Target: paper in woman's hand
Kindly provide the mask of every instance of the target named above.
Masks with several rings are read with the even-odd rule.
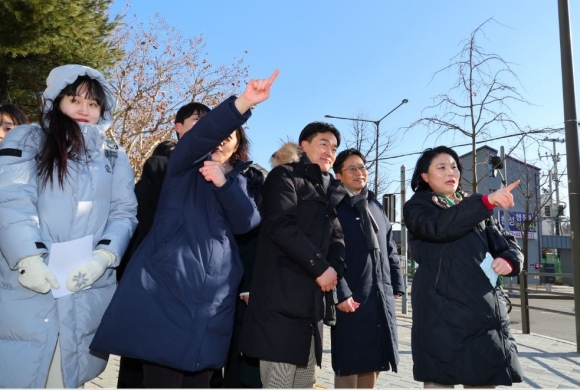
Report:
[[[497,272],[493,269],[492,264],[494,260],[490,253],[486,253],[486,257],[485,258],[480,264],[480,266],[483,271],[489,280],[492,287],[495,287],[497,283],[498,277],[499,276]]]
[[[92,259],[93,241],[93,235],[89,235],[82,238],[60,243],[53,243],[50,248],[50,257],[48,266],[54,274],[57,279],[60,283],[60,289],[51,289],[54,299],[74,293],[67,288],[66,281],[69,273],[73,270],[88,263]]]

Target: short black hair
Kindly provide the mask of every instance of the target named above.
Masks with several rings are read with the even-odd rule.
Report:
[[[168,157],[170,153],[175,147],[178,144],[174,141],[167,140],[159,143],[155,148],[152,154],[152,156],[163,156]]]
[[[428,148],[423,151],[416,164],[411,181],[411,187],[414,192],[421,191],[433,191],[429,185],[421,176],[422,173],[427,173],[432,162],[435,157],[441,154],[449,154],[455,161],[460,174],[460,178],[461,180],[462,172],[463,168],[460,160],[456,152],[451,148],[444,146],[439,146],[434,148]],[[461,190],[461,181],[460,179],[458,187],[458,190]]]
[[[337,147],[340,146],[341,138],[340,132],[338,130],[334,125],[324,122],[320,121],[316,121],[308,124],[301,132],[299,138],[298,143],[301,144],[301,142],[305,140],[309,142],[309,143],[315,138],[318,133],[322,133],[329,132],[333,133],[337,140]]]
[[[197,102],[192,102],[183,106],[177,111],[175,119],[175,123],[181,123],[183,124],[185,120],[194,114],[204,115],[208,113],[211,109],[204,104]]]
[[[177,111],[174,122],[175,124],[179,123],[183,124],[185,120],[195,114],[197,114],[201,117],[206,114],[212,110],[207,106],[199,102],[192,102],[183,106]],[[176,132],[176,136],[179,141],[179,133]]]
[[[361,158],[364,164],[366,164],[366,160],[362,153],[358,150],[354,148],[350,148],[340,152],[336,157],[335,161],[333,165],[333,171],[340,174],[343,169],[344,162],[351,156],[355,155]]]
[[[30,122],[26,114],[18,107],[12,104],[5,104],[0,106],[0,123],[1,125],[3,120],[2,117],[4,114],[8,115],[12,120],[15,126],[25,124],[29,124]]]

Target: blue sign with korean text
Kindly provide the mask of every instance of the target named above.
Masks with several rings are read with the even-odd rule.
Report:
[[[508,229],[509,233],[518,238],[522,238],[525,226],[526,220],[526,214],[523,212],[514,212],[508,211],[509,220],[509,224]],[[533,219],[533,214],[529,214],[528,239],[537,239],[537,221]],[[499,215],[501,225],[503,226],[504,216],[504,210],[500,210]]]

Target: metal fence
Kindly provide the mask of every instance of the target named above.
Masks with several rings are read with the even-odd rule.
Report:
[[[529,310],[540,310],[544,312],[556,313],[558,314],[575,316],[575,312],[564,311],[556,310],[548,308],[532,306],[529,305],[529,293],[538,293],[529,289],[527,282],[527,276],[562,277],[568,277],[573,278],[573,273],[558,273],[536,272],[529,272],[524,270],[520,274],[520,283],[519,288],[521,304],[512,304],[512,306],[521,308],[522,320],[522,331],[525,335],[530,333],[530,321]],[[574,297],[574,293],[558,292],[547,290],[541,294],[544,294],[565,297]]]
[[[538,292],[528,288],[527,279],[528,276],[561,277],[568,277],[573,279],[573,273],[558,273],[536,272],[529,272],[524,270],[519,276],[520,280],[519,293],[521,304],[517,304],[511,303],[512,306],[521,308],[522,318],[522,331],[525,335],[530,333],[530,321],[529,310],[540,310],[544,312],[554,313],[564,315],[575,316],[575,312],[563,311],[542,307],[533,306],[529,305],[530,295]],[[408,285],[412,285],[412,281],[415,272],[417,268],[411,260],[410,267],[405,263],[403,271],[405,275],[405,280],[411,283],[406,285],[407,294],[403,296],[402,314],[408,313],[407,306],[408,294],[409,292]],[[547,290],[541,294],[552,295],[556,298],[558,297],[569,297],[574,298],[574,293],[558,292]]]

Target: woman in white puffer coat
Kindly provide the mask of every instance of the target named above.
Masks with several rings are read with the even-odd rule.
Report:
[[[115,267],[121,259],[136,225],[136,203],[133,173],[125,152],[106,138],[105,132],[111,124],[114,100],[111,88],[100,72],[82,65],[65,65],[52,70],[47,80],[41,124],[22,125],[10,131],[0,146],[0,304],[0,388],[76,388],[100,374],[105,369],[107,357],[89,352],[89,347],[102,316],[116,289]],[[92,234],[92,259],[66,270],[65,277],[57,279],[51,268],[51,245],[84,238]],[[50,290],[65,287],[73,293],[55,299]],[[64,259],[73,263],[77,255],[72,253]]]

